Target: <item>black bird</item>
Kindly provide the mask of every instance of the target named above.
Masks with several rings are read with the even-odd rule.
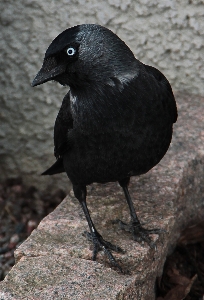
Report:
[[[89,237],[94,244],[93,259],[94,261],[99,250],[103,250],[113,265],[119,267],[110,250],[121,252],[122,249],[104,240],[95,227],[88,210],[86,202],[87,191],[86,186],[94,182],[103,183],[118,181],[124,192],[129,207],[131,218],[130,228],[136,241],[145,240],[152,248],[154,245],[150,238],[148,233],[158,233],[159,229],[149,230],[142,227],[136,215],[132,201],[128,191],[128,184],[131,176],[137,176],[145,173],[158,164],[167,151],[171,141],[173,124],[177,119],[177,109],[173,93],[170,84],[163,74],[155,68],[142,63],[135,58],[132,52],[124,42],[110,30],[101,26],[93,24],[85,24],[76,26],[65,30],[54,39],[46,51],[43,66],[33,81],[32,86],[36,86],[51,80],[56,81],[63,85],[69,86],[70,90],[64,98],[55,123],[54,132],[54,153],[57,159],[55,163],[42,174],[49,175],[66,172],[73,185],[73,190],[82,207],[90,229]]]

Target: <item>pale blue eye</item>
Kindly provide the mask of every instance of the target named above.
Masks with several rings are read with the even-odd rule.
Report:
[[[72,56],[76,53],[76,49],[72,47],[68,47],[70,48],[67,48],[67,54],[70,56]]]

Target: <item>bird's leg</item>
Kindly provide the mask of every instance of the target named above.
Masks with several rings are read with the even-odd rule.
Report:
[[[86,197],[87,193],[86,186],[73,185],[73,188],[75,196],[79,201],[81,205],[87,221],[90,229],[90,233],[86,232],[86,234],[88,237],[88,239],[92,241],[94,246],[92,259],[96,261],[97,253],[101,250],[103,250],[105,254],[108,258],[111,264],[116,267],[120,269],[121,272],[122,270],[116,261],[110,250],[112,250],[118,252],[124,252],[121,248],[114,245],[109,242],[105,241],[101,235],[98,232],[95,227],[90,215],[86,202]]]
[[[162,229],[147,229],[143,228],[136,214],[133,203],[128,190],[128,186],[130,178],[126,178],[123,180],[119,181],[119,183],[123,189],[129,208],[130,212],[131,219],[131,223],[129,226],[126,224],[120,221],[121,227],[125,229],[126,228],[128,228],[133,234],[134,240],[136,240],[138,242],[145,241],[151,248],[155,248],[154,242],[153,242],[149,236],[149,234],[154,233],[158,234],[159,233],[163,231]]]

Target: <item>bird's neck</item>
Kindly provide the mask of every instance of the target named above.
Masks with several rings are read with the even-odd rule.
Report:
[[[123,109],[123,97],[121,97],[121,92],[123,88],[122,83],[118,84],[117,89],[114,83],[110,84],[95,83],[95,85],[90,85],[85,88],[76,90],[71,88],[70,91],[70,100],[72,115],[74,121],[74,125],[83,131],[89,130],[90,131],[98,130],[102,130],[103,127],[110,126],[111,122],[119,118],[122,113]]]

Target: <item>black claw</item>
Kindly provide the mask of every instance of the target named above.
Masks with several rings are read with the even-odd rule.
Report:
[[[164,229],[146,229],[142,227],[140,223],[136,223],[132,222],[131,224],[127,224],[123,222],[120,220],[116,220],[115,223],[119,223],[121,229],[133,233],[133,239],[138,242],[140,243],[143,241],[147,243],[151,249],[157,249],[156,245],[151,239],[149,235],[150,234],[158,234],[166,232]]]
[[[113,266],[119,269],[121,273],[123,272],[122,269],[117,262],[112,254],[107,248],[103,247],[103,250],[106,255],[111,263],[112,265]]]
[[[125,251],[121,248],[117,246],[112,244],[109,242],[104,240],[100,234],[96,233],[90,233],[85,231],[84,234],[88,239],[88,240],[92,242],[94,247],[93,252],[92,260],[96,260],[97,255],[99,251],[103,251],[108,258],[112,266],[113,266],[119,269],[121,273],[123,273],[122,269],[117,262],[112,254],[110,250],[120,253],[125,253]]]
[[[155,234],[166,233],[166,230],[162,229],[149,229],[148,232],[152,234]]]
[[[95,261],[97,256],[97,254],[100,250],[99,246],[97,245],[99,244],[94,243],[94,247],[93,251],[92,260]]]

